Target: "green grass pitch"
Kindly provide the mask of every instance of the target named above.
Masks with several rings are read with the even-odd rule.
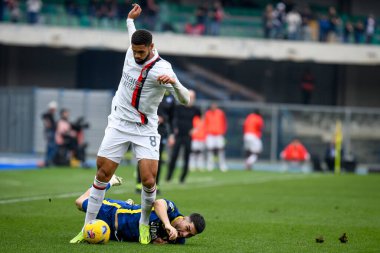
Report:
[[[111,242],[105,245],[69,244],[69,240],[80,230],[85,215],[74,207],[74,201],[92,182],[96,170],[70,169],[43,169],[27,171],[0,171],[0,252],[114,252],[208,252],[288,252],[292,253],[303,252],[361,252],[365,253],[380,252],[380,175],[348,175],[283,173],[232,171],[225,173],[217,172],[196,172],[189,175],[187,184],[181,185],[177,183],[177,178],[170,184],[164,182],[161,186],[162,194],[158,197],[164,197],[174,201],[182,213],[199,212],[205,216],[207,224],[205,232],[188,240],[186,245],[140,245],[136,243],[125,243]],[[116,173],[126,179],[126,184],[112,189],[107,193],[107,197],[122,199],[133,198],[136,202],[140,202],[140,196],[134,193],[134,168],[120,167]],[[344,233],[348,234],[348,242],[344,244],[337,239]],[[315,243],[318,236],[323,236],[325,243]]]

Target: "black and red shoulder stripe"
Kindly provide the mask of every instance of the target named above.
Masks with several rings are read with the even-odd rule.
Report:
[[[137,81],[136,84],[132,97],[132,101],[131,102],[132,106],[136,108],[140,115],[142,124],[146,124],[148,123],[148,119],[145,114],[139,111],[139,107],[141,94],[144,84],[149,72],[157,62],[161,60],[160,56],[158,58],[145,66],[143,68],[141,71]]]

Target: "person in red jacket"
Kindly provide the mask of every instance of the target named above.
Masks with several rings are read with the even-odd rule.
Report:
[[[193,171],[198,170],[202,171],[205,167],[204,162],[205,157],[204,156],[206,138],[206,132],[204,119],[200,116],[194,116],[193,120],[192,141],[191,145],[190,166],[190,170]]]
[[[244,136],[244,146],[246,153],[246,163],[245,161],[246,170],[251,170],[253,165],[257,160],[259,155],[262,151],[262,147],[263,147],[261,139],[264,125],[264,121],[259,111],[256,110],[254,113],[249,114],[246,118],[244,122],[243,128]]]
[[[205,114],[206,141],[206,145],[208,153],[207,164],[207,169],[211,172],[214,168],[214,151],[218,155],[219,165],[220,170],[224,172],[228,169],[226,164],[225,157],[225,153],[224,149],[225,145],[224,135],[226,134],[227,128],[227,120],[224,112],[220,109],[216,103],[212,103],[209,110]]]
[[[296,166],[301,166],[302,168],[303,163],[309,160],[310,158],[309,152],[307,150],[304,146],[299,140],[295,139],[291,143],[287,145],[280,155],[283,160],[292,164]]]

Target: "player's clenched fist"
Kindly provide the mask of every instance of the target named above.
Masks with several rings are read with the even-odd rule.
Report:
[[[133,7],[131,11],[129,12],[128,17],[128,18],[132,19],[136,19],[141,13],[142,11],[141,7],[137,4],[132,4]]]
[[[167,75],[160,75],[157,79],[157,81],[161,84],[166,84],[170,83],[171,84],[175,84],[175,81],[177,81],[173,78]]]
[[[173,240],[177,239],[178,235],[178,233],[176,229],[172,226],[171,225],[167,225],[166,227],[165,225],[165,229],[169,236],[169,240]]]

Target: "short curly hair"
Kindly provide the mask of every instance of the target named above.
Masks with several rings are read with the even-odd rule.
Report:
[[[152,35],[149,31],[145,30],[136,30],[133,34],[132,36],[131,43],[135,45],[141,45],[150,46],[152,43]]]
[[[203,229],[204,231],[206,225],[204,217],[201,214],[197,213],[192,213],[189,217],[191,222],[193,222],[196,230],[198,234],[203,232]]]

